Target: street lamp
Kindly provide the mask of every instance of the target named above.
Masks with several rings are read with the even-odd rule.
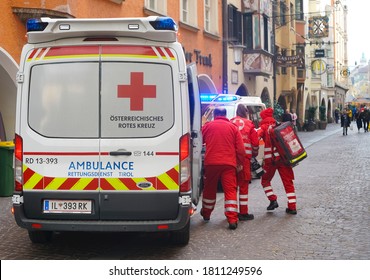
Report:
[[[233,44],[230,48],[234,49],[233,50],[234,62],[237,66],[238,65],[241,63],[243,56],[243,49],[246,47],[243,45],[239,45],[241,44],[237,45]]]

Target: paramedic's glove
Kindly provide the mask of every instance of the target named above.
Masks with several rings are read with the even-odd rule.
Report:
[[[243,170],[243,166],[241,165],[237,165],[236,170],[237,168],[237,172],[239,172]]]

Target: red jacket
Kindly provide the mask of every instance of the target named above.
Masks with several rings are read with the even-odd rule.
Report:
[[[237,127],[226,118],[224,117],[217,117],[212,121],[207,123],[202,127],[203,141],[206,149],[204,163],[206,165],[230,165],[235,167],[238,165],[244,164],[245,158],[245,154],[242,136],[241,135]]]
[[[268,117],[261,120],[259,126],[260,124],[260,127],[258,131],[258,136],[263,139],[265,144],[264,153],[264,160],[266,163],[278,160],[280,159],[280,155],[277,151],[276,147],[273,146],[271,141],[271,137],[269,133],[269,129],[275,127],[276,125],[276,120],[272,117]]]
[[[230,121],[236,125],[239,129],[240,133],[241,132],[244,144],[246,157],[251,160],[252,156],[256,156],[258,153],[259,145],[259,141],[257,133],[255,129],[255,127],[252,121],[238,116],[233,118]]]

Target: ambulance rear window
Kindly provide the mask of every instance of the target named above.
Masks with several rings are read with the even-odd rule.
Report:
[[[33,130],[42,135],[48,137],[98,137],[99,133],[99,72],[99,62],[94,62],[84,63],[81,62],[77,63],[59,63],[35,65],[31,70],[31,78],[29,96],[29,102],[28,119],[29,125]]]
[[[31,70],[31,78],[29,96],[28,122],[32,129],[43,136],[59,138],[118,138],[153,137],[162,134],[173,126],[174,118],[173,73],[170,65],[166,64],[130,62],[110,62],[79,62],[43,64],[33,66]]]

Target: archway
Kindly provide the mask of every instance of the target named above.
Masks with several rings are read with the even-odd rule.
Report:
[[[0,137],[0,141],[10,141],[14,139],[15,118],[16,104],[16,96],[17,88],[16,77],[19,67],[15,60],[2,48],[0,48]]]
[[[333,117],[331,116],[335,115],[333,113],[332,103],[331,99],[328,100],[327,115],[327,119],[329,123],[332,123],[333,121]]]
[[[245,85],[243,84],[241,84],[236,92],[236,95],[242,96],[246,96],[250,95],[248,93],[248,91]]]
[[[272,103],[270,98],[270,94],[269,93],[268,88],[265,87],[262,92],[261,94],[261,98],[262,102],[267,106],[265,107],[272,107]]]
[[[208,75],[204,74],[199,74],[198,77],[198,81],[200,93],[205,94],[216,94],[218,93],[216,87],[214,83]]]

